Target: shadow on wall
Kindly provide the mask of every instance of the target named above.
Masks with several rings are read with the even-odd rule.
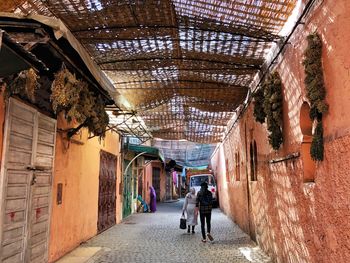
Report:
[[[271,182],[269,182],[269,176],[259,176],[258,183],[255,187],[252,187],[251,192],[253,212],[257,240],[259,244],[267,254],[272,255],[274,254],[270,248],[278,249],[274,241],[276,235],[273,228],[272,223],[268,216],[269,214],[268,207],[268,197],[266,191],[260,190],[269,185],[271,185]],[[260,169],[264,169],[262,172],[259,168],[259,171],[262,174],[268,174],[266,165],[262,165]]]
[[[246,185],[247,181],[245,166],[244,164],[245,160],[245,145],[241,142],[245,142],[244,129],[242,130],[239,124],[229,136],[224,144],[224,154],[226,162],[226,179],[224,183],[227,188],[226,205],[224,209],[228,216],[243,229],[246,233],[250,233],[248,205]]]
[[[300,187],[297,187],[300,183],[301,160],[291,160],[282,162],[270,164],[265,169],[264,173],[266,176],[259,177],[259,185],[252,193],[252,200],[254,208],[254,215],[256,224],[257,238],[258,242],[268,254],[274,258],[278,255],[278,262],[290,262],[305,263],[312,262],[310,256],[310,252],[313,248],[312,234],[313,230],[313,226],[309,224],[309,204],[306,202]]]

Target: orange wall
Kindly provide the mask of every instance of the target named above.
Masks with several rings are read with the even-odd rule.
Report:
[[[252,232],[263,249],[278,262],[313,262],[317,263],[342,262],[349,262],[350,254],[350,222],[349,218],[350,182],[349,178],[350,156],[350,73],[350,55],[348,51],[350,39],[350,0],[339,0],[335,2],[331,0],[318,1],[319,6],[308,15],[304,25],[299,25],[297,31],[291,39],[276,68],[282,77],[284,102],[284,120],[283,127],[284,143],[282,148],[275,153],[267,143],[266,126],[254,121],[252,104],[222,145],[212,158],[212,166],[218,178],[220,200],[222,209],[240,225],[247,233]],[[324,116],[325,153],[323,162],[317,163],[314,182],[304,183],[303,176],[304,170],[303,157],[270,165],[269,160],[285,156],[294,152],[299,152],[305,155],[301,148],[302,138],[299,115],[302,103],[305,101],[304,70],[302,65],[303,53],[306,47],[306,36],[316,30],[321,34],[324,46],[323,51],[323,65],[327,95],[326,99],[330,106],[329,113]],[[258,182],[249,182],[251,212],[249,212],[246,179],[246,172],[250,177],[249,144],[256,139],[258,154]],[[238,148],[242,159],[240,183],[232,179],[227,184],[226,171],[231,179],[235,174],[235,166],[234,155]],[[228,159],[228,170],[224,163]]]
[[[68,143],[63,133],[58,133],[56,140],[55,172],[54,174],[52,208],[50,234],[49,257],[50,262],[59,258],[83,242],[97,234],[98,201],[99,179],[100,149],[106,151],[118,156],[117,178],[118,178],[116,191],[117,195],[117,222],[120,222],[122,209],[121,198],[119,194],[120,172],[119,137],[116,133],[107,132],[105,139],[100,142],[97,138],[87,140],[87,131],[83,130],[81,136],[74,136],[80,143],[73,142]],[[63,184],[63,200],[61,205],[56,204],[57,186],[58,182]],[[58,121],[58,128],[67,128],[64,121],[61,116]]]
[[[152,175],[153,167],[161,168],[160,169],[160,199],[162,202],[165,198],[165,173],[163,164],[159,161],[151,161],[145,166],[144,171],[144,194],[146,194],[142,197],[144,198],[147,204],[150,204],[150,191],[147,185],[148,183],[148,186],[152,186]]]

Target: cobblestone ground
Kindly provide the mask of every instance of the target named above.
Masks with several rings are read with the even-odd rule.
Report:
[[[271,262],[270,260],[242,230],[217,209],[213,209],[212,222],[212,234],[215,239],[213,243],[201,243],[200,227],[197,225],[195,234],[187,234],[186,231],[179,229],[179,220],[181,213],[182,201],[173,203],[158,204],[156,213],[147,213],[135,214],[129,217],[122,223],[113,227],[83,244],[84,247],[102,247],[102,249],[89,260],[88,263],[144,263],[148,262],[157,263],[174,262],[178,263],[183,262],[213,262],[217,263],[236,262]]]

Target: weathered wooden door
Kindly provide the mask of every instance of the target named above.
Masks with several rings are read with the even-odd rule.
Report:
[[[159,201],[160,201],[160,168],[156,167],[153,167],[152,170],[152,184],[156,192],[156,200]]]
[[[0,182],[1,211],[0,224],[1,233],[0,242],[0,262],[47,262],[48,243],[51,201],[52,176],[55,147],[55,143],[56,121],[46,116],[41,114],[34,109],[11,98],[7,110]]]
[[[101,232],[116,224],[116,175],[117,157],[114,155],[107,152],[101,150],[100,155],[100,162],[99,185],[98,213],[98,220],[97,224],[98,228],[98,232]]]
[[[132,193],[132,171],[131,167],[129,167],[126,174],[124,171],[123,185],[124,189],[123,190],[123,218],[124,218],[131,214]],[[124,167],[127,167],[129,163],[129,161],[125,160],[124,163]]]

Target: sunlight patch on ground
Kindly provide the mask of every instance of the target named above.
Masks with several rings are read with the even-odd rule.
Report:
[[[240,247],[239,250],[244,256],[248,261],[253,262],[271,262],[271,259],[264,255],[261,249],[257,246],[255,247]],[[258,259],[257,256],[257,255],[259,255]]]

